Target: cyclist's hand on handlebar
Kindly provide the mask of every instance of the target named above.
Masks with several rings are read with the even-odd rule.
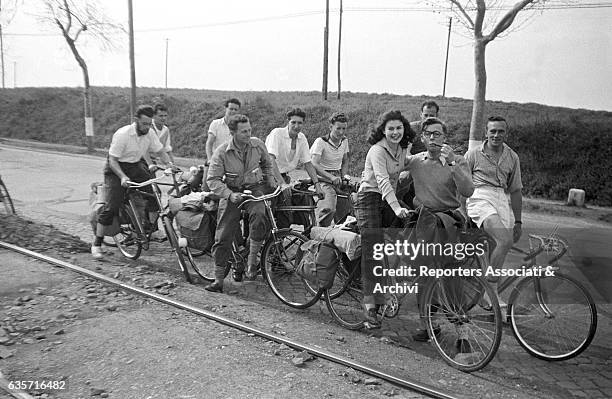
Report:
[[[129,177],[126,176],[121,178],[121,186],[125,188],[127,188],[130,182],[131,182],[129,178]]]
[[[242,202],[243,198],[241,193],[234,192],[232,193],[231,193],[228,199],[229,199],[229,201],[235,204]]]

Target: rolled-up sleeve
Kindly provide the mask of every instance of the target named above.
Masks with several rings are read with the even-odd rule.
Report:
[[[223,181],[223,179],[225,172],[225,150],[226,146],[222,145],[215,152],[210,162],[206,181],[212,192],[221,198],[227,199],[232,192]]]
[[[270,155],[275,155],[273,156],[278,157],[279,153],[279,134],[277,134],[277,130],[275,129],[270,132],[270,134],[266,137],[265,144],[267,151]]]
[[[397,198],[387,170],[385,149],[378,147],[373,147],[370,153],[373,172],[377,182],[378,187],[381,192],[382,198],[390,204],[397,201]]]

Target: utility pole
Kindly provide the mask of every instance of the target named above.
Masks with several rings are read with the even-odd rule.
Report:
[[[445,95],[447,76],[447,71],[448,65],[449,51],[452,23],[452,17],[449,17],[448,32],[447,44],[446,53],[445,63],[444,76],[443,91],[442,96],[444,99]]]
[[[323,79],[322,92],[323,100],[327,100],[328,88],[328,43],[329,21],[329,0],[326,0],[326,13],[325,11],[326,18],[326,22],[324,30],[324,46],[323,69]]]
[[[4,57],[3,42],[3,38],[2,29],[1,18],[0,20],[0,61],[1,65],[2,83],[2,87],[4,90],[5,86],[5,70]],[[0,1],[0,17],[1,17],[2,5],[1,0]]]
[[[343,4],[343,0],[340,0],[339,17],[339,31],[338,38],[337,71],[337,83],[338,87],[337,94],[337,99],[341,99],[341,46],[342,26]]]
[[[168,87],[168,47],[168,40],[166,37],[166,43],[165,62],[165,89],[169,88]]]
[[[17,86],[16,82],[17,82],[16,76],[17,70],[16,64],[17,64],[15,60],[13,63],[13,87],[16,88]]]
[[[136,105],[136,83],[135,70],[134,47],[134,40],[133,17],[133,13],[132,0],[128,0],[128,7],[129,29],[129,46],[130,68],[131,83],[130,102],[130,118],[135,115]]]

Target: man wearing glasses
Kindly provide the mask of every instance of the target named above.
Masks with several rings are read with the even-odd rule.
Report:
[[[490,263],[496,270],[502,268],[505,258],[513,243],[518,241],[522,233],[522,223],[521,219],[522,205],[522,186],[519,156],[505,142],[507,135],[507,122],[502,116],[489,117],[487,124],[486,140],[480,145],[466,153],[466,157],[475,186],[474,195],[466,200],[467,215],[479,226],[495,239],[496,245],[491,254]],[[514,222],[511,221],[508,203],[508,194],[510,199]],[[507,305],[500,298],[499,303],[502,308]],[[497,291],[497,282],[492,281],[493,288]]]
[[[421,124],[421,139],[427,150],[418,154],[407,156],[406,166],[414,180],[415,195],[414,202],[415,207],[422,205],[427,209],[438,212],[454,211],[462,207],[459,196],[470,197],[474,191],[471,172],[465,158],[454,153],[452,149],[446,142],[448,132],[445,124],[437,118],[427,118]],[[412,338],[416,341],[426,341],[430,338],[425,328],[419,328]],[[466,340],[459,339],[457,345],[460,352],[469,352],[469,345]]]

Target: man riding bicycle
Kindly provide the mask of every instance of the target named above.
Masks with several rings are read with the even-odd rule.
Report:
[[[461,206],[459,196],[470,197],[474,191],[471,172],[465,158],[454,153],[452,149],[446,142],[448,134],[446,125],[440,120],[436,118],[427,118],[421,122],[421,138],[428,151],[407,157],[405,169],[410,171],[413,178],[415,191],[414,208],[421,206],[434,213],[455,213]],[[415,341],[427,341],[429,337],[426,329],[421,328],[412,336]],[[449,234],[453,233],[454,226],[449,226]]]
[[[241,211],[238,206],[242,201],[241,191],[248,189],[255,195],[262,195],[267,188],[275,188],[276,185],[272,170],[272,164],[264,143],[257,138],[251,136],[251,127],[249,119],[244,115],[238,114],[230,117],[228,123],[231,136],[231,140],[218,147],[213,154],[208,171],[207,182],[210,189],[220,197],[215,242],[212,249],[215,263],[215,281],[204,288],[210,292],[223,292],[223,282],[232,250],[232,244],[239,228]],[[270,228],[264,204],[260,202],[250,202],[243,207],[249,216],[249,240],[250,244],[246,275],[246,280],[255,280],[257,273],[257,256]],[[243,270],[234,270],[235,281],[242,281]]]
[[[114,133],[109,150],[107,162],[104,169],[104,184],[108,191],[107,200],[98,217],[95,239],[91,249],[91,253],[94,259],[101,259],[103,255],[101,244],[105,235],[113,235],[109,229],[118,213],[125,196],[125,189],[129,181],[138,182],[144,182],[152,177],[144,158],[150,152],[155,153],[164,165],[172,165],[169,158],[157,136],[151,128],[155,111],[150,105],[142,105],[136,110],[134,123],[121,128]],[[152,212],[159,211],[155,200],[148,200],[147,210]],[[143,189],[152,193],[151,187]]]
[[[348,141],[346,137],[346,132],[348,121],[344,113],[336,112],[329,118],[330,130],[326,136],[317,138],[314,142],[310,150],[312,164],[317,172],[325,198],[320,200],[317,204],[316,216],[318,225],[325,227],[330,226],[335,220],[337,201],[336,189],[342,184],[342,177],[347,174],[349,161],[349,150]]]

